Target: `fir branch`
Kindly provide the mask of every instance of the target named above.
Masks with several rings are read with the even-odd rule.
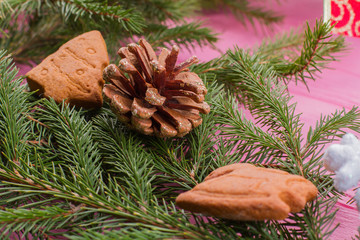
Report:
[[[235,55],[244,52],[257,58],[256,63],[263,64],[265,69],[272,67],[277,81],[282,81],[287,84],[291,81],[300,81],[307,86],[308,79],[315,80],[315,74],[321,72],[321,68],[326,68],[328,63],[332,61],[336,61],[336,56],[339,52],[343,52],[346,48],[343,37],[340,36],[335,38],[331,36],[331,26],[327,23],[317,21],[312,31],[308,25],[304,33],[298,33],[292,30],[288,33],[284,33],[274,37],[274,40],[267,39],[259,46],[252,49],[243,50],[236,47],[228,52]],[[231,68],[234,61],[231,56],[225,56],[220,58],[214,59],[206,63],[194,67],[194,71],[216,74],[218,79],[224,86],[227,89],[235,94],[240,94],[238,83],[231,76],[232,72]]]
[[[260,63],[261,60],[255,55],[251,56],[239,49],[235,49],[234,53],[229,50],[227,54],[230,65],[234,67],[231,76],[242,80],[237,83],[238,89],[242,96],[241,100],[252,113],[260,126],[268,126],[270,131],[281,133],[284,131],[288,134],[294,134],[290,139],[294,137],[294,135],[299,133],[299,127],[297,123],[299,120],[299,115],[294,114],[295,104],[289,106],[289,102],[291,98],[287,92],[285,87],[279,84],[274,81],[276,73],[271,66]]]
[[[60,12],[66,22],[74,20],[77,21],[78,19],[85,18],[95,21],[101,20],[104,24],[110,23],[107,21],[114,21],[120,23],[125,30],[137,33],[141,33],[141,29],[144,25],[144,22],[140,15],[132,9],[124,9],[119,5],[109,5],[103,1],[94,1],[72,0],[56,0],[34,1],[20,0],[22,1],[6,0],[7,4],[13,9],[17,17],[22,11],[29,15],[35,11],[38,16],[45,15],[47,14],[49,10],[55,13]]]
[[[281,22],[284,18],[282,16],[271,10],[266,9],[258,5],[252,4],[247,0],[214,0],[210,1],[201,1],[204,7],[212,9],[225,9],[231,11],[245,26],[246,20],[250,22],[253,27],[256,21],[267,26],[272,24]]]
[[[62,7],[62,11],[64,11],[65,18],[67,15],[68,17],[68,13],[73,11],[75,15],[80,16],[85,12],[89,13],[91,15],[97,15],[106,17],[110,17],[116,19],[120,21],[129,21],[129,19],[125,17],[122,17],[119,13],[120,8],[116,8],[116,6],[105,6],[107,7],[97,5],[93,3],[89,3],[89,5],[84,5],[88,3],[82,1],[70,0],[66,0],[62,1],[58,1],[61,3],[64,2],[69,4],[73,4],[74,7],[67,7],[63,5]],[[68,10],[69,12],[67,12],[66,9],[67,8],[72,10]]]
[[[127,189],[126,191],[131,194],[131,198],[146,205],[151,198],[153,189],[151,185],[155,177],[153,169],[153,162],[149,154],[146,153],[139,143],[139,139],[125,133],[115,120],[104,116],[100,116],[93,120],[95,125],[94,132],[96,141],[100,143],[100,148],[104,163],[106,165],[106,171],[116,179],[116,183]]]
[[[27,150],[27,146],[26,142],[29,138],[29,133],[30,124],[26,120],[26,115],[30,110],[33,104],[28,101],[29,93],[25,91],[26,86],[20,84],[24,79],[16,77],[18,71],[14,66],[10,57],[4,50],[0,50],[0,125],[0,140],[1,158],[3,163],[6,164],[8,160],[18,161]]]
[[[170,20],[177,23],[181,22],[184,23],[184,18],[194,15],[195,11],[200,10],[200,5],[198,0],[179,0],[175,1],[171,0],[172,1],[166,0],[136,0],[124,4],[128,7],[136,8],[140,12],[144,13],[144,16],[146,20],[156,23],[160,23],[165,21]]]
[[[13,10],[9,2],[7,1],[0,1],[0,19],[5,18],[7,15],[7,13],[11,12],[12,14]],[[3,32],[2,34],[4,34]]]
[[[292,78],[296,83],[300,81],[307,86],[306,81],[308,79],[315,80],[313,74],[317,72],[321,72],[320,68],[325,67],[328,62],[335,60],[335,55],[345,49],[344,37],[331,38],[331,30],[332,28],[329,22],[325,23],[320,20],[315,23],[315,25],[312,31],[308,23],[304,34],[305,38],[302,49],[301,49],[299,54],[296,58],[289,56],[291,60],[285,60],[277,58],[270,59],[270,62],[273,62],[274,69],[278,72],[280,81],[289,82]]]
[[[218,123],[228,125],[228,127],[222,129],[222,135],[227,137],[227,142],[233,142],[232,145],[239,145],[237,149],[241,155],[240,160],[247,156],[246,161],[256,163],[271,164],[269,156],[271,156],[276,159],[282,157],[286,157],[291,155],[291,150],[287,148],[286,144],[276,135],[270,132],[266,132],[244,116],[243,112],[237,109],[237,102],[232,96],[226,100],[228,103],[222,102],[221,101],[217,107]],[[265,153],[267,157],[263,156]]]
[[[299,155],[299,150],[300,144],[298,140],[301,129],[301,124],[299,124],[299,115],[295,115],[295,104],[289,105],[290,98],[284,86],[276,84],[275,79],[276,74],[271,68],[259,63],[259,59],[255,56],[250,57],[245,51],[235,50],[236,53],[228,52],[230,64],[233,66],[231,75],[234,81],[239,81],[237,85],[238,90],[241,94],[241,100],[254,116],[256,122],[260,127],[254,125],[249,121],[244,119],[243,115],[237,111],[237,106],[235,101],[230,98],[229,103],[220,103],[224,105],[220,107],[220,111],[227,114],[220,114],[223,123],[232,126],[237,126],[234,128],[225,128],[228,134],[235,135],[248,136],[246,141],[251,141],[251,145],[257,144],[267,147],[260,152],[272,150],[274,155],[278,157],[285,157],[294,158],[299,168],[300,173],[302,173],[301,158]],[[267,132],[264,131],[259,127],[265,128]],[[252,151],[251,147],[248,151]],[[225,105],[228,108],[224,109]]]
[[[142,228],[138,229],[132,228],[134,229],[125,229],[113,231],[105,231],[101,233],[94,231],[88,230],[84,231],[80,231],[75,235],[67,235],[68,239],[75,240],[90,240],[94,239],[103,240],[116,240],[120,239],[124,240],[143,239],[170,239],[174,238],[175,232],[170,229],[167,230],[163,229],[159,230],[155,229]]]
[[[194,22],[190,23],[186,23],[170,28],[162,25],[152,24],[154,25],[149,25],[145,32],[145,36],[147,40],[151,43],[154,48],[159,47],[164,47],[167,45],[178,44],[186,47],[189,49],[190,47],[194,48],[196,43],[200,46],[208,45],[209,44],[214,47],[214,43],[218,40],[217,39],[216,35],[211,32],[208,28],[201,27],[202,23],[198,22]]]
[[[40,195],[35,192],[29,192],[20,194],[9,187],[9,185],[5,183],[10,180],[14,185],[25,184],[34,187],[47,188],[51,186],[41,180],[36,179],[32,173],[30,173],[29,168],[34,168],[32,160],[37,157],[37,153],[43,153],[44,158],[46,154],[40,147],[38,152],[34,151],[28,144],[27,140],[31,140],[37,135],[34,131],[34,122],[28,121],[27,117],[36,101],[30,103],[31,96],[29,92],[24,91],[26,85],[21,85],[22,79],[16,77],[17,71],[11,63],[11,59],[7,56],[5,51],[0,51],[0,63],[1,89],[0,94],[2,94],[0,105],[0,123],[2,134],[2,142],[1,146],[2,150],[1,177],[2,181],[0,189],[1,199],[1,205],[14,208],[48,203],[55,199],[50,198],[45,199]],[[9,209],[3,212],[3,218],[0,223],[4,224],[2,230],[3,236],[14,231],[20,231],[24,234],[33,230],[39,223],[32,221],[20,221],[20,216],[25,211],[12,211]],[[13,223],[7,223],[5,214],[12,218]],[[19,222],[14,221],[13,214],[19,215]],[[39,165],[46,166],[46,161]],[[21,173],[29,177],[22,177]],[[32,236],[37,236],[36,231]],[[43,219],[45,224],[47,220]],[[41,132],[37,132],[41,136]],[[44,225],[41,225],[42,230]]]
[[[103,198],[97,198],[96,193],[88,195],[90,197],[84,197],[80,198],[76,195],[71,197],[62,190],[61,189],[55,190],[48,187],[48,191],[39,191],[29,186],[29,181],[22,181],[22,179],[28,179],[29,175],[24,177],[24,172],[20,173],[17,180],[24,182],[21,184],[17,184],[3,172],[0,172],[1,177],[2,176],[12,181],[5,181],[9,186],[7,190],[22,192],[28,192],[50,194],[62,198],[72,199],[73,201],[82,202],[85,206],[81,207],[81,211],[76,215],[81,214],[100,213],[108,215],[108,218],[104,218],[104,223],[100,220],[95,222],[91,221],[86,226],[90,229],[99,229],[98,223],[103,223],[104,225],[99,228],[129,227],[144,227],[144,228],[161,230],[165,232],[171,231],[173,236],[177,236],[185,238],[196,239],[200,238],[205,239],[217,239],[209,230],[214,230],[211,225],[207,227],[207,223],[199,219],[197,220],[203,223],[199,227],[189,224],[189,219],[184,215],[176,210],[174,206],[167,206],[164,201],[161,205],[153,200],[154,208],[142,204],[142,208],[133,203],[126,193],[122,192],[121,188],[112,189],[108,189],[107,195],[111,199]],[[113,208],[115,202],[124,206],[125,209]],[[17,225],[15,230],[26,230],[24,225]],[[115,225],[113,225],[114,221],[109,218],[110,216],[118,218]],[[71,228],[82,226],[78,225],[83,221],[80,221]],[[115,189],[115,194],[110,191]],[[90,205],[96,206],[96,208],[90,207]],[[120,193],[120,197],[115,195]],[[52,176],[55,178],[58,176],[54,175]],[[115,186],[113,183],[109,185]],[[124,203],[119,199],[123,199]],[[96,228],[92,228],[93,224]]]
[[[31,19],[28,15],[10,17],[13,19],[10,26],[6,26],[8,19],[4,20],[5,21],[0,20],[0,28],[7,32],[7,33],[4,37],[0,39],[0,45],[12,52],[15,59],[21,62],[28,62],[30,56],[32,61],[38,61],[43,59],[48,54],[49,54],[61,45],[68,38],[65,36],[61,36],[56,33],[61,27],[61,20],[58,15],[52,13],[52,16],[46,15],[39,18],[35,18]],[[29,21],[29,25],[23,24],[24,19]]]
[[[143,18],[141,17],[139,13],[134,11],[134,9],[123,9],[121,5],[109,5],[104,2],[101,4],[98,2],[94,2],[74,0],[60,0],[56,1],[56,5],[62,10],[61,15],[65,16],[65,21],[74,19],[76,22],[80,18],[86,17],[95,21],[100,21],[104,24],[110,24],[112,20],[120,23],[123,28],[127,31],[137,33],[141,33],[142,29],[145,25]]]
[[[3,13],[12,17],[0,18],[0,28],[3,36],[0,40],[0,47],[5,48],[12,52],[16,60],[27,62],[31,59],[37,62],[56,50],[64,43],[74,37],[84,32],[97,29],[101,31],[107,44],[110,56],[114,57],[119,47],[119,41],[126,42],[134,38],[146,35],[153,35],[152,39],[160,46],[170,43],[172,39],[176,39],[174,43],[188,47],[193,47],[196,42],[201,45],[212,44],[217,40],[214,33],[207,28],[201,27],[200,23],[187,23],[181,19],[193,12],[193,7],[181,1],[163,1],[155,0],[138,3],[123,0],[119,2],[109,1],[51,0],[38,1],[14,0],[5,0],[7,7],[3,9]],[[148,18],[155,9],[163,13],[163,18],[157,11],[156,18]],[[170,28],[168,19],[180,25]],[[168,10],[170,14],[165,14]]]
[[[336,111],[332,114],[325,116],[320,115],[320,120],[317,121],[314,128],[310,127],[307,136],[307,141],[305,147],[305,151],[312,153],[315,148],[320,145],[324,145],[330,143],[334,138],[339,138],[346,133],[343,129],[347,128],[350,130],[359,131],[360,127],[360,112],[358,108],[354,106],[351,110],[347,112],[343,109],[340,111]],[[330,139],[329,136],[333,136]]]
[[[64,107],[66,105],[58,106],[53,99],[49,101],[45,100],[43,103],[44,108],[38,108],[37,120],[48,126],[54,137],[53,141],[56,141],[58,146],[58,155],[67,163],[65,167],[73,173],[74,181],[82,183],[86,189],[90,188],[94,190],[98,188],[97,183],[97,179],[101,178],[100,166],[99,162],[100,158],[98,154],[97,144],[91,141],[92,129],[91,125],[81,116],[81,112],[77,112],[74,108]]]
[[[325,239],[329,238],[334,231],[335,231],[339,224],[334,226],[332,225],[334,220],[335,215],[337,210],[334,211],[334,206],[338,199],[337,197],[328,198],[321,196],[316,200],[308,204],[303,212],[299,214],[293,214],[286,220],[281,224],[289,226],[293,225],[293,226],[288,229],[291,231],[291,238],[296,239]],[[296,222],[295,227],[292,223]]]
[[[2,230],[1,236],[4,237],[12,232],[16,232],[21,230],[22,236],[37,236],[40,232],[40,236],[52,229],[56,224],[59,227],[63,226],[63,222],[64,220],[68,221],[73,218],[77,210],[78,209],[68,209],[68,210],[55,206],[50,207],[44,207],[40,209],[4,209],[0,210],[0,226]]]
[[[305,35],[303,29],[299,28],[297,29],[292,29],[283,33],[277,34],[275,36],[264,39],[260,45],[253,47],[252,52],[261,56],[265,59],[268,59],[273,61],[276,59],[283,59],[288,56],[291,59],[298,56],[298,53],[302,47],[303,43],[305,39]]]

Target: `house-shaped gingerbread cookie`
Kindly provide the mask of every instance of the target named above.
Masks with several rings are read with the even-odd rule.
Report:
[[[109,64],[109,59],[105,42],[99,31],[91,31],[78,36],[63,45],[54,53],[45,58],[41,63],[26,74],[29,87],[31,91],[36,91],[39,96],[48,98],[52,98],[59,103],[64,100],[72,106],[88,108],[96,108],[101,107],[103,102],[102,95],[102,90],[104,83],[102,76],[103,69]]]

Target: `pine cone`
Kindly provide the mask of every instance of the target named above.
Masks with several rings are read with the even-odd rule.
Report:
[[[162,137],[182,137],[198,126],[202,123],[202,119],[199,113],[209,114],[210,109],[209,105],[203,100],[207,90],[198,75],[189,71],[188,67],[198,61],[197,57],[192,57],[179,65],[175,65],[177,60],[179,49],[175,44],[170,51],[164,47],[158,57],[149,43],[145,39],[140,39],[139,45],[132,43],[125,47],[120,48],[118,52],[121,58],[118,68],[115,64],[108,65],[104,70],[103,77],[105,81],[110,82],[110,84],[105,84],[103,91],[113,110],[117,115],[120,121],[126,123],[134,129],[146,135],[156,135]]]

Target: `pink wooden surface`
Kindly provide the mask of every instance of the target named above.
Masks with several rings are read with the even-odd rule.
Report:
[[[301,117],[302,121],[305,122],[305,129],[310,126],[315,124],[321,114],[328,114],[344,107],[348,110],[353,106],[360,104],[360,38],[353,38],[347,37],[346,40],[352,49],[337,62],[331,63],[332,70],[328,69],[324,70],[319,76],[316,81],[309,83],[310,92],[302,85],[296,86],[292,83],[289,88],[290,92],[294,97],[293,101],[298,102],[297,111],[303,113]],[[216,46],[223,52],[235,45],[245,48],[259,44],[266,35],[264,32],[260,31],[255,32],[251,27],[247,28],[243,27],[235,18],[228,14],[222,13],[207,13],[205,17],[198,18],[206,21],[208,26],[215,30],[219,35],[219,40]],[[285,21],[274,28],[274,32],[278,32],[302,25],[307,20],[311,23],[322,16],[322,0],[307,0],[299,1],[291,0],[289,1],[282,1],[282,5],[276,5],[275,1],[266,1],[269,6],[274,9],[285,15]],[[357,231],[357,229],[360,225],[359,215],[354,204],[353,205],[345,204],[349,198],[348,197],[338,202],[337,206],[340,212],[337,213],[335,223],[341,223],[340,227],[334,232],[331,238],[335,240],[342,239],[350,239]],[[191,53],[182,51],[179,60],[184,60],[193,55],[198,56],[201,61],[206,61],[216,57],[221,56],[219,52],[208,47],[194,49]],[[30,69],[25,66],[21,66],[21,73],[24,74]],[[348,195],[354,194],[349,190]]]
[[[305,131],[319,119],[321,114],[329,114],[335,112],[335,110],[344,108],[349,110],[355,105],[359,105],[360,101],[360,38],[346,37],[346,41],[350,46],[351,50],[341,57],[339,62],[334,62],[330,64],[331,69],[326,69],[320,74],[315,82],[309,82],[310,93],[301,83],[297,86],[290,84],[289,89],[291,94],[294,96],[293,101],[298,102],[297,111],[303,113],[301,119],[305,124]],[[247,28],[243,27],[235,18],[228,14],[220,13],[209,13],[204,17],[198,18],[206,21],[208,26],[214,29],[219,35],[219,40],[216,46],[223,52],[235,45],[245,48],[254,46],[260,43],[262,39],[268,35],[262,31],[255,32],[251,27]],[[280,6],[272,1],[266,1],[269,6],[285,16],[284,22],[274,27],[274,33],[279,32],[303,25],[307,19],[311,23],[322,17],[323,4],[322,0],[307,0],[299,1],[291,0],[282,2]],[[360,224],[359,213],[356,208],[355,204],[350,205],[346,203],[353,192],[348,190],[347,197],[338,202],[336,206],[339,210],[336,216],[335,224],[339,223],[341,224],[331,237],[332,240],[349,239],[355,235]],[[208,47],[199,48],[190,53],[181,53],[181,60],[185,60],[192,55],[198,56],[201,61],[206,61],[219,56],[220,53]]]

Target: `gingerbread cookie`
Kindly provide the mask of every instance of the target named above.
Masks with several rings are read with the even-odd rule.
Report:
[[[179,195],[176,200],[176,204],[180,207],[187,210],[217,217],[235,220],[263,220],[267,219],[280,220],[284,219],[288,216],[289,212],[298,212],[302,210],[307,202],[314,199],[317,194],[317,189],[311,182],[300,176],[290,174],[284,171],[272,169],[256,167],[250,164],[239,163],[222,167],[212,172],[203,182],[196,186],[191,190]]]
[[[71,105],[87,108],[94,108],[101,107],[103,102],[102,95],[102,90],[104,83],[102,76],[103,69],[109,64],[109,59],[105,42],[99,31],[91,31],[78,36],[63,45],[54,53],[45,58],[41,63],[26,74],[29,87],[33,91],[38,90],[37,93],[41,96],[48,98],[52,98],[58,103],[64,100]]]

